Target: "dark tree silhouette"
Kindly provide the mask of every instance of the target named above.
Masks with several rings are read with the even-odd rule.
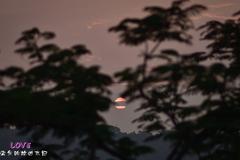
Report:
[[[134,46],[145,45],[145,50],[141,55],[143,62],[134,68],[128,68],[115,74],[120,82],[127,82],[126,90],[121,94],[130,101],[141,101],[141,104],[137,111],[143,111],[142,115],[134,121],[140,123],[139,128],[149,132],[157,132],[158,134],[148,139],[161,138],[171,141],[172,148],[171,152],[168,156],[168,160],[179,160],[183,159],[187,156],[194,156],[201,160],[219,160],[240,159],[240,128],[239,124],[240,120],[239,68],[240,42],[240,19],[232,20],[228,20],[225,22],[211,21],[200,27],[202,31],[202,39],[209,41],[208,52],[180,53],[175,49],[164,49],[160,48],[163,42],[171,41],[186,44],[191,44],[191,36],[189,32],[194,26],[191,17],[197,15],[206,9],[203,5],[186,5],[187,0],[177,0],[172,3],[171,7],[167,8],[159,7],[148,7],[144,9],[149,13],[146,17],[126,19],[110,29],[110,31],[120,33],[120,42],[130,46]],[[197,96],[200,102],[191,102],[192,96]],[[234,15],[238,16],[239,12]]]
[[[107,87],[112,84],[112,79],[107,75],[100,72],[99,66],[94,66],[86,67],[81,64],[81,57],[91,52],[83,45],[76,45],[70,48],[61,48],[57,45],[53,43],[46,43],[47,40],[52,40],[56,35],[52,32],[42,32],[37,27],[23,32],[21,37],[15,42],[22,47],[17,49],[16,53],[27,57],[30,63],[27,69],[13,66],[0,70],[0,99],[1,103],[0,112],[0,121],[1,127],[9,127],[13,125],[19,129],[21,134],[30,134],[32,140],[37,147],[42,147],[50,151],[49,156],[45,159],[51,159],[94,160],[99,159],[96,154],[99,150],[103,151],[118,159],[125,160],[133,160],[140,155],[148,152],[150,149],[143,146],[139,146],[133,141],[125,137],[118,139],[114,138],[114,134],[109,128],[100,113],[108,110],[112,103],[109,97],[110,92]],[[39,141],[49,134],[53,137],[64,141],[61,145],[51,144],[41,144]],[[78,143],[80,147],[73,149],[70,145]],[[62,154],[69,153],[67,157]]]

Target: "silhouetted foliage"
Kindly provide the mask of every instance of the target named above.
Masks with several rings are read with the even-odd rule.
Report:
[[[198,28],[202,31],[201,40],[208,40],[207,52],[199,51],[192,53],[182,53],[176,48],[160,48],[163,42],[176,42],[186,45],[192,45],[191,30],[195,29],[192,17],[200,14],[207,7],[188,4],[188,0],[175,0],[169,8],[153,6],[144,8],[148,15],[143,18],[128,18],[122,21],[116,26],[110,28],[110,32],[116,32],[120,34],[120,42],[129,46],[136,46],[145,45],[145,50],[141,53],[142,63],[135,67],[125,69],[115,74],[120,82],[127,82],[126,90],[121,94],[130,102],[140,100],[141,104],[137,111],[143,111],[141,116],[133,121],[138,123],[141,130],[157,133],[146,140],[161,138],[171,142],[171,151],[168,156],[167,160],[181,160],[188,156],[193,156],[200,160],[240,160],[240,87],[239,83],[240,45],[240,12],[233,13],[234,19],[223,21],[210,21]],[[45,43],[45,41],[53,39],[56,35],[51,32],[42,32],[36,28],[22,32],[22,36],[15,43],[21,46],[16,53],[27,57],[30,63],[28,69],[13,66],[0,70],[0,127],[10,127],[14,125],[19,129],[21,134],[30,134],[36,147],[44,148],[51,151],[47,159],[92,160],[100,159],[97,152],[102,151],[108,153],[113,159],[132,160],[152,150],[148,147],[139,145],[134,141],[126,137],[114,138],[114,133],[99,113],[108,110],[111,104],[109,97],[110,92],[107,87],[112,83],[111,77],[100,72],[100,66],[85,67],[81,62],[81,57],[91,52],[83,45],[78,45],[68,48],[62,48],[53,43]],[[40,140],[49,135],[63,141],[63,144],[42,144]],[[193,97],[197,97],[199,102],[193,102]],[[79,147],[72,147],[76,142]]]
[[[107,75],[100,72],[100,66],[95,66],[85,67],[81,62],[81,57],[91,52],[83,45],[78,45],[68,48],[62,48],[53,43],[45,43],[45,41],[53,39],[56,35],[51,32],[42,32],[37,27],[23,32],[21,37],[15,42],[22,47],[17,49],[16,53],[27,57],[30,63],[27,69],[13,66],[0,70],[0,81],[1,79],[0,98],[1,103],[0,112],[0,121],[1,127],[9,127],[13,125],[19,129],[21,134],[29,134],[36,147],[44,148],[50,152],[46,159],[50,159],[93,160],[100,159],[97,155],[97,151],[101,150],[118,159],[125,160],[133,160],[140,155],[150,151],[149,147],[139,146],[133,141],[127,138],[115,139],[113,132],[109,128],[100,113],[108,110],[112,102],[109,96],[110,92],[107,87],[112,84],[112,79]],[[41,144],[41,139],[50,134],[54,138],[64,142],[61,144]],[[77,143],[78,145],[74,148],[70,146]]]
[[[130,45],[138,45],[146,42],[147,41],[157,42],[160,43],[167,40],[172,40],[187,43],[191,43],[191,35],[186,32],[194,27],[192,22],[190,18],[192,15],[196,15],[207,8],[201,5],[192,5],[188,7],[184,7],[184,4],[189,0],[182,0],[180,1],[174,1],[170,8],[156,7],[147,7],[143,10],[149,13],[149,15],[143,18],[129,18],[124,20],[118,25],[109,29],[111,30],[109,31],[120,32],[121,42]]]
[[[143,63],[133,68],[128,68],[115,74],[120,82],[127,82],[127,86],[122,96],[127,98],[129,102],[134,101],[141,101],[141,104],[137,111],[143,111],[142,115],[134,121],[140,123],[139,127],[145,131],[159,133],[156,135],[148,139],[161,138],[171,141],[172,148],[171,152],[168,156],[168,160],[180,160],[192,155],[201,160],[219,160],[240,159],[240,90],[239,86],[240,24],[240,19],[234,20],[228,20],[224,22],[211,21],[200,27],[202,31],[202,40],[208,40],[210,44],[208,46],[208,52],[183,53],[179,53],[176,48],[172,49],[164,49],[160,48],[162,43],[168,41],[191,44],[191,36],[189,30],[194,29],[191,17],[197,15],[206,8],[200,5],[191,5],[185,8],[187,0],[177,0],[172,3],[171,7],[167,8],[157,7],[148,7],[144,9],[150,14],[143,18],[137,18],[125,19],[116,26],[113,27],[109,30],[120,34],[120,42],[130,46],[145,45],[145,51],[141,54]],[[195,96],[199,98],[199,102],[193,102],[191,98]],[[240,15],[238,11],[234,16]]]

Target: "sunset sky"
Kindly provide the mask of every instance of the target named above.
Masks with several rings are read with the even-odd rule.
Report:
[[[27,62],[25,58],[13,55],[13,52],[16,47],[14,43],[22,31],[36,26],[42,30],[48,30],[53,31],[57,34],[56,43],[63,47],[70,47],[75,44],[84,44],[94,53],[83,60],[87,65],[98,64],[102,66],[102,71],[108,73],[112,73],[128,66],[135,66],[138,62],[137,54],[141,51],[141,48],[133,48],[122,45],[119,45],[117,35],[112,33],[108,33],[108,28],[116,24],[121,20],[128,17],[141,17],[145,13],[141,11],[145,6],[158,5],[168,6],[171,0],[0,0],[0,69],[11,64],[20,65],[25,65]],[[199,3],[208,6],[209,10],[200,17],[195,18],[196,24],[202,24],[206,21],[211,19],[224,20],[228,18],[233,12],[240,10],[240,0],[191,0],[195,3]],[[136,117],[135,111],[137,103],[128,105],[125,110],[117,110],[113,107],[109,112],[104,115],[109,123],[121,128],[122,131],[132,131],[136,129],[130,122]],[[205,50],[205,44],[196,38],[192,47],[175,44],[169,44],[161,47],[176,47],[184,51],[190,52],[196,50]],[[114,93],[113,100],[118,97],[118,93],[122,91],[123,85],[116,84],[112,88]]]

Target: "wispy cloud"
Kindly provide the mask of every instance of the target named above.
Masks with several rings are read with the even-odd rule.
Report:
[[[87,25],[87,29],[91,30],[92,29],[97,28],[95,27],[105,25],[110,21],[106,20],[98,20],[91,22],[88,24]]]
[[[239,18],[240,17],[226,16],[221,15],[217,15],[210,13],[206,13],[204,14],[203,15],[203,16],[209,18],[213,19],[226,20],[238,20]]]
[[[210,8],[212,8],[217,9],[229,7],[234,6],[234,3],[223,3],[221,4],[212,4],[207,6]]]
[[[89,55],[85,55],[82,60],[84,63],[90,63],[100,61],[102,60],[102,58],[92,54],[87,54]]]
[[[208,18],[208,19],[223,20],[237,20],[240,18],[238,17],[228,16],[224,15],[220,15],[216,13],[215,12],[216,10],[219,11],[222,9],[232,7],[233,7],[237,4],[233,3],[229,2],[230,3],[222,3],[210,4],[206,6],[210,9],[213,9],[209,11],[211,12],[204,13],[200,15],[193,18],[195,20],[200,20]],[[214,11],[214,14],[213,12]]]
[[[193,17],[193,20],[197,21],[200,20],[204,18],[204,19],[208,18],[208,19],[223,20],[238,20],[240,17],[238,16],[234,16],[236,17],[231,16],[217,15],[213,13],[205,13],[201,15],[196,17]]]

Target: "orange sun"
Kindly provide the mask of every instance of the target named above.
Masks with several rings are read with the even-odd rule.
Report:
[[[126,100],[124,98],[120,97],[119,97],[114,101],[117,102],[126,102]]]
[[[125,106],[115,106],[116,109],[121,110],[125,109],[127,107]]]
[[[125,103],[126,101],[126,99],[121,97],[117,97],[119,98],[115,99],[115,101],[114,101],[116,104],[115,108],[119,110],[123,110],[126,109]]]

